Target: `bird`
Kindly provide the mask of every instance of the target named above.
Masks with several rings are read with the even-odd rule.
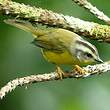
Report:
[[[86,65],[96,63],[101,63],[103,62],[99,56],[99,54],[97,48],[92,44],[83,38],[81,37],[77,34],[68,30],[60,28],[56,28],[46,29],[37,28],[30,23],[30,22],[22,20],[16,19],[5,19],[4,22],[11,25],[21,29],[25,31],[31,32],[34,38],[32,42],[34,45],[41,48],[41,53],[42,51],[43,56],[47,61],[56,65],[56,70],[59,78],[62,79],[64,74],[65,74],[63,70],[60,67],[60,65],[71,65],[72,67],[75,66],[78,71],[79,69],[80,74],[84,74],[84,72],[80,66],[82,65]]]

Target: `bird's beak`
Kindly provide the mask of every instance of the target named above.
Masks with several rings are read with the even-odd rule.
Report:
[[[104,63],[102,62],[104,61],[99,58],[97,58],[96,61],[100,63]]]

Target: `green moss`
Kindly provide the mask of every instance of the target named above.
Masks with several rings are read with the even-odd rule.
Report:
[[[104,25],[95,24],[97,25],[91,30],[90,35],[93,36],[93,39],[97,39],[101,40],[101,39],[106,41],[107,40],[105,39],[110,40],[110,26]]]

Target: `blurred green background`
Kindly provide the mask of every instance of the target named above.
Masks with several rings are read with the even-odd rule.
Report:
[[[76,80],[78,79],[68,79],[60,81],[54,81],[27,85],[27,89],[26,90],[24,85],[24,87],[19,87],[12,92],[6,95],[4,99],[0,101],[0,110],[110,110],[110,73],[105,73],[107,74],[100,75],[96,75],[88,78],[82,79]],[[4,86],[7,82],[18,77],[21,77],[33,74],[40,73],[49,72],[54,70],[55,66],[47,62],[42,56],[39,48],[37,48],[33,45],[29,42],[31,42],[33,38],[31,34],[23,31],[19,29],[3,23],[3,17],[0,16],[0,87]],[[80,18],[84,20],[92,21],[104,24],[105,23],[101,21],[86,11],[82,8],[78,6],[70,0],[18,0],[14,0],[21,3],[23,3],[33,5],[44,8],[52,10],[56,12],[66,14],[64,15],[69,15]],[[96,45],[99,51],[100,55],[101,58],[105,61],[106,61],[110,59],[110,44],[102,43],[100,43],[96,41],[90,41],[92,42]],[[92,4],[96,5],[99,9],[103,11],[109,16],[110,16],[110,0],[89,0]]]

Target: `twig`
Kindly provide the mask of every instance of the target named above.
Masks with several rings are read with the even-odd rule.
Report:
[[[77,18],[76,18],[69,16],[65,16],[62,14],[55,13],[51,11],[45,10],[40,8],[32,7],[28,5],[21,4],[16,2],[14,2],[7,0],[0,0],[0,13],[5,16],[8,16],[13,18],[17,18],[25,20],[29,20],[27,21],[32,22],[35,24],[38,23],[46,24],[44,25],[54,26],[67,29],[75,32],[79,34],[79,35],[83,35],[87,37],[89,37],[93,39],[96,39],[100,41],[109,42],[110,44],[110,26],[102,25],[96,23],[84,21]]]
[[[83,7],[89,11],[99,19],[102,20],[108,24],[110,24],[110,18],[98,9],[95,7],[90,3],[86,0],[73,0],[74,2]]]
[[[55,72],[51,72],[51,73],[39,75],[33,75],[21,78],[18,78],[9,82],[3,87],[1,88],[0,92],[0,96],[1,100],[5,95],[6,97],[6,94],[10,92],[16,88],[17,86],[21,86],[26,85],[30,83],[35,83],[49,81],[56,80],[60,80],[60,78],[59,78],[57,73]],[[102,64],[98,64],[91,66],[93,65],[88,65],[87,67],[83,67],[83,69],[87,72],[84,74],[79,74],[78,71],[71,72],[65,73],[65,74],[62,80],[66,78],[83,78],[93,75],[108,72],[106,71],[110,71],[110,61],[108,62],[106,62]]]

